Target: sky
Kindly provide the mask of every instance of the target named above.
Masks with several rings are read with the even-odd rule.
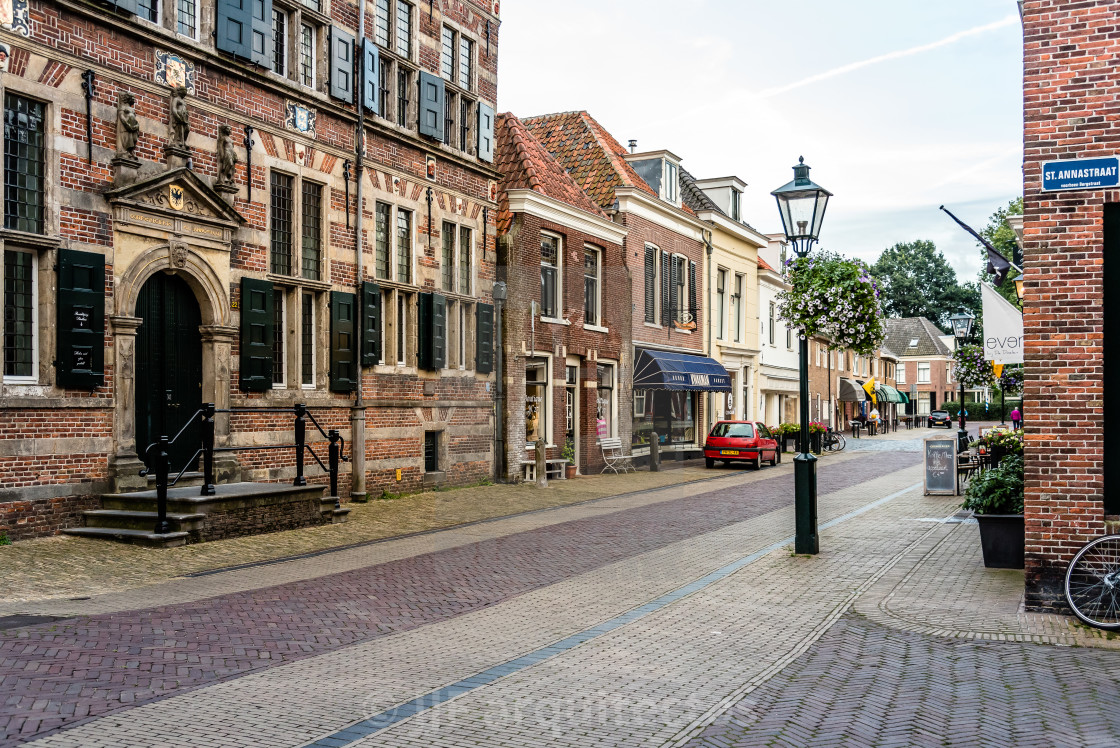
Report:
[[[624,145],[633,137],[640,151],[667,149],[682,157],[682,166],[699,179],[735,175],[749,184],[743,198],[744,219],[764,234],[782,229],[771,191],[792,179],[792,167],[803,155],[815,181],[833,193],[818,246],[871,262],[889,245],[920,239],[933,240],[963,280],[975,280],[983,260],[974,241],[937,208],[942,204],[979,231],[994,212],[1022,193],[1022,32],[1015,0],[784,0],[563,0],[506,0],[501,5],[498,110],[522,116],[586,109]]]

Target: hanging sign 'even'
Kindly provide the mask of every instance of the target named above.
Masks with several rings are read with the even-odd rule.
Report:
[[[1054,191],[1099,189],[1117,186],[1120,182],[1120,159],[1113,156],[1088,159],[1075,159],[1047,162],[1042,165],[1043,191]]]

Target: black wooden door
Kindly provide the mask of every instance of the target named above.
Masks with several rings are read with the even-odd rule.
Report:
[[[145,448],[164,434],[172,439],[202,405],[201,314],[197,300],[186,282],[177,276],[160,273],[148,280],[139,293],[136,315],[144,319],[137,336],[136,357],[136,422],[137,451],[146,463]],[[170,452],[172,474],[177,473],[200,446],[201,434],[198,424],[194,424],[176,441]]]

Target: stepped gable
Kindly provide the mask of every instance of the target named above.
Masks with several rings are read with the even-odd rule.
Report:
[[[585,111],[577,111],[528,117],[521,120],[525,126],[571,176],[584,192],[602,208],[609,208],[615,200],[614,191],[616,187],[636,187],[657,198],[657,193],[643,180],[625,160],[626,151],[616,139]]]
[[[530,189],[601,218],[608,218],[600,206],[587,195],[580,186],[513,113],[503,113],[496,118],[496,139],[497,143],[495,166],[501,172],[498,221],[498,231],[503,234],[509,229],[512,218],[508,205],[507,191],[513,189]]]

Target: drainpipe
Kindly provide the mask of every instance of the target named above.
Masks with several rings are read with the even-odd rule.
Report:
[[[707,355],[712,356],[714,352],[712,333],[712,296],[713,290],[712,265],[713,247],[711,241],[712,232],[708,230],[702,230],[702,236],[704,241],[709,273],[708,294],[706,295],[707,305],[706,319],[707,325]],[[715,415],[714,398],[713,393],[709,390],[708,399],[709,420]],[[705,436],[709,427],[705,426]],[[696,435],[698,439],[704,439],[700,435]]]
[[[498,280],[493,284],[492,294],[495,305],[495,317],[494,324],[496,364],[495,369],[496,402],[495,457],[495,477],[498,482],[506,482],[505,464],[506,460],[504,369],[504,347],[502,330],[504,316],[503,312],[508,293],[506,282]]]
[[[361,84],[355,88],[355,98],[357,117],[355,140],[356,216],[355,223],[356,290],[360,310],[364,310],[364,300],[362,292],[363,272],[363,245],[364,147],[365,134],[362,95],[364,91],[364,28],[366,0],[358,0],[358,37],[363,48],[354,56],[358,74],[354,79]],[[366,488],[366,455],[365,412],[361,355],[363,349],[361,315],[359,311],[359,323],[357,327],[358,380],[356,396],[351,412],[351,500],[362,502],[368,500]]]

